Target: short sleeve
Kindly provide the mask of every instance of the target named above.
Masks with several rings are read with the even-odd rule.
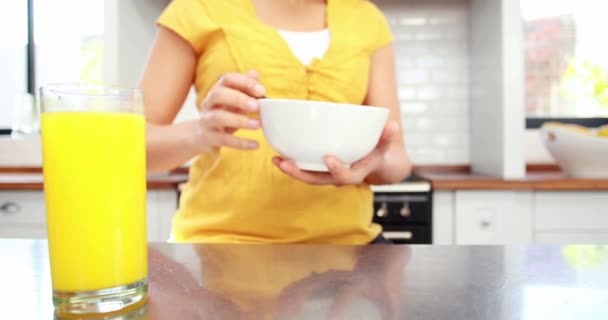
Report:
[[[204,5],[201,0],[172,0],[159,17],[156,22],[159,25],[168,28],[190,43],[194,50],[199,54],[203,51],[205,35],[211,25]]]
[[[394,37],[388,22],[385,16],[381,10],[374,4],[368,0],[369,7],[370,21],[374,22],[375,30],[375,35],[376,37],[372,47],[372,51],[385,47],[392,43],[394,41]]]

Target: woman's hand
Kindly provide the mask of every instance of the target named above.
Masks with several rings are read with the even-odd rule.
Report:
[[[286,174],[294,178],[309,184],[318,185],[333,185],[340,186],[361,184],[372,173],[382,166],[385,162],[386,154],[389,150],[398,130],[398,125],[393,121],[389,121],[384,129],[377,145],[372,152],[362,159],[352,164],[350,168],[346,168],[336,157],[330,155],[326,156],[324,160],[329,172],[314,172],[301,170],[292,161],[284,159],[278,156],[274,157],[272,161],[278,167]]]
[[[260,121],[247,116],[248,113],[258,112],[259,106],[257,100],[265,94],[265,89],[258,81],[258,74],[251,70],[248,74],[228,73],[222,76],[214,87],[212,87],[201,105],[200,117],[196,127],[196,139],[200,151],[208,151],[226,147],[236,149],[249,150],[258,148],[258,141],[237,138],[232,134],[237,130],[242,129],[255,130],[261,127]]]

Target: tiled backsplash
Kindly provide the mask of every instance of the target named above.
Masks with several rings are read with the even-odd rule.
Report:
[[[402,1],[376,0],[375,2],[385,14],[394,34],[397,60],[399,91],[406,145],[414,164],[469,164],[469,54],[468,25],[469,5],[467,0],[406,0]]]

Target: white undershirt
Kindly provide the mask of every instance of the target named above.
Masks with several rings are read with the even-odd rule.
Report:
[[[296,57],[300,60],[302,64],[308,66],[315,58],[320,59],[324,56],[329,47],[330,41],[330,34],[328,29],[322,29],[324,30],[309,32],[298,32],[281,30],[277,30],[290,48],[295,57]]]

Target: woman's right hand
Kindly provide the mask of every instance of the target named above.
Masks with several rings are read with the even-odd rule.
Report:
[[[258,82],[258,75],[255,71],[251,71],[246,74],[234,73],[225,73],[211,89],[202,103],[199,120],[196,124],[196,136],[197,146],[201,152],[216,150],[222,147],[245,150],[252,150],[258,147],[258,141],[239,138],[233,135],[236,130],[242,129],[255,130],[261,127],[260,120],[248,117],[247,114],[259,111],[259,105],[256,99],[263,97],[266,89]]]

